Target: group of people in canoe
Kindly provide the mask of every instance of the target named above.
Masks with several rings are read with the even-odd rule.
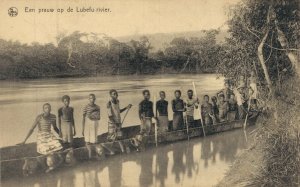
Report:
[[[198,98],[194,96],[194,90],[187,90],[187,97],[186,101],[181,99],[181,91],[177,89],[174,93],[175,97],[172,101],[173,118],[173,122],[171,126],[171,130],[180,130],[186,127],[195,127],[200,123],[195,123],[195,111],[200,111],[201,124],[205,126],[212,125],[217,123],[236,120],[245,118],[249,111],[250,107],[256,111],[257,94],[256,79],[252,72],[248,83],[242,75],[235,87],[231,81],[226,80],[223,89],[210,99],[209,95],[204,95],[202,104],[201,105]],[[36,127],[38,128],[37,141],[37,152],[43,155],[48,155],[61,150],[66,147],[72,147],[73,143],[73,138],[76,134],[76,128],[74,118],[74,110],[70,105],[70,97],[65,94],[62,98],[63,106],[58,109],[58,121],[55,115],[51,113],[51,106],[48,102],[43,105],[43,113],[37,116],[35,121],[22,144],[24,144],[31,135]],[[168,102],[164,91],[159,92],[160,99],[155,104],[155,112],[152,100],[150,101],[150,90],[143,90],[142,94],[144,98],[139,104],[138,116],[141,121],[140,135],[147,136],[152,130],[152,125],[153,119],[157,122],[158,132],[162,134],[170,130],[168,114]],[[95,102],[97,97],[93,94],[88,94],[89,103],[83,108],[82,133],[87,146],[93,144],[99,143],[97,139],[100,116],[100,108]],[[107,141],[114,141],[122,138],[122,128],[121,113],[129,109],[133,106],[130,104],[124,108],[120,108],[117,90],[111,89],[109,92],[111,98],[106,107],[108,115],[108,130]],[[51,131],[51,126],[62,140],[62,144]]]

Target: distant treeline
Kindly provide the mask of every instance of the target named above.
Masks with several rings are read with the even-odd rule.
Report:
[[[109,37],[105,37],[95,34],[75,32],[69,35],[60,34],[56,39],[56,44],[51,43],[43,44],[37,43],[27,44],[23,44],[17,41],[7,41],[0,38],[0,79],[7,79],[38,78],[51,77],[84,76],[90,76],[122,74],[144,74],[167,73],[193,73],[216,72],[216,66],[220,60],[219,53],[222,47],[216,40],[217,30],[210,30],[205,32],[204,36],[192,38],[175,38],[169,43],[165,49],[152,52],[152,46],[148,38],[144,36],[137,41],[135,40],[125,43]]]

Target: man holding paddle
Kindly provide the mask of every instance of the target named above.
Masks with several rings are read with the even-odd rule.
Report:
[[[128,112],[132,105],[130,104],[126,107],[122,109],[120,109],[118,97],[118,92],[114,89],[113,89],[109,91],[109,92],[111,99],[107,104],[107,111],[109,120],[108,121],[108,134],[107,139],[110,141],[114,141],[118,138],[122,137],[122,131],[121,133],[122,123],[124,120],[121,123],[121,116],[120,114],[126,110]],[[125,115],[124,118],[126,117]]]

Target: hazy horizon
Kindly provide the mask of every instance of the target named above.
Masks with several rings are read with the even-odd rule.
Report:
[[[222,30],[227,30],[226,22],[228,19],[226,12],[230,5],[236,4],[240,0],[193,0],[189,1],[175,0],[171,1],[129,0],[125,2],[120,0],[104,0],[100,2],[90,1],[47,1],[47,6],[45,6],[46,0],[42,0],[38,1],[34,0],[25,1],[9,0],[0,1],[0,15],[2,18],[0,24],[0,38],[7,40],[18,41],[29,44],[34,42],[45,43],[56,43],[56,36],[62,33],[69,34],[75,31],[90,33],[104,33],[109,36],[115,38],[137,35],[142,35],[163,34],[189,32],[214,29],[222,28]],[[25,13],[24,7],[28,7],[37,9],[42,8],[63,8],[67,9],[68,6],[75,7],[106,7],[111,9],[110,13],[46,13],[40,14],[36,13]],[[19,15],[15,17],[9,17],[7,11],[9,7],[17,7],[19,11]]]

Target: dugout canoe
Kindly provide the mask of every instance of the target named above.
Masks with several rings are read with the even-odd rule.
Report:
[[[46,169],[48,168],[47,163],[47,156],[43,155],[39,155],[36,151],[36,143],[29,143],[21,146],[11,146],[0,148],[1,160],[1,178],[4,179],[18,176],[18,177],[45,173]],[[127,154],[134,152],[145,151],[145,150],[155,146],[155,137],[153,132],[148,136],[144,136],[138,135],[140,130],[140,125],[133,126],[122,128],[123,135],[123,139],[118,141],[110,142],[106,141],[107,133],[98,136],[98,144],[91,146],[94,158],[100,162],[107,157],[117,154]],[[164,134],[158,136],[158,144],[163,144],[178,141],[183,141],[189,138],[203,137],[203,131],[200,121],[195,121],[195,127],[189,129],[189,134],[186,129],[174,131],[171,130]],[[88,151],[83,138],[74,138],[74,149],[67,149],[58,153],[64,157],[62,158],[66,161],[55,167],[62,167],[65,165],[73,165],[77,162],[80,161],[88,160]],[[219,123],[213,125],[204,127],[206,136],[231,130],[241,128],[243,128],[244,120],[237,120],[235,121]],[[258,116],[259,116],[259,112],[253,112],[249,117],[247,121],[247,126],[255,124]],[[53,161],[55,161],[57,155],[54,155]],[[170,126],[171,128],[172,121],[170,121]]]

